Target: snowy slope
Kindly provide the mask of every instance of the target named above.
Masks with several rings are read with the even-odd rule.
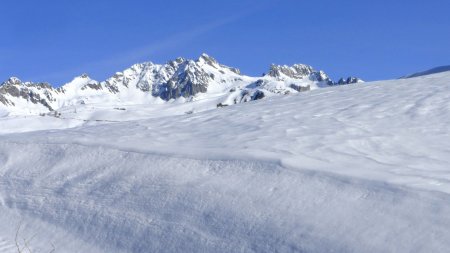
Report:
[[[102,121],[81,121],[49,117],[7,118],[0,122],[5,126],[0,141],[0,252],[11,252],[17,225],[23,220],[23,238],[38,233],[30,243],[35,250],[48,251],[53,243],[58,252],[447,252],[450,247],[450,163],[450,73],[443,73],[416,78],[348,85],[304,92],[290,96],[276,96],[235,106],[183,114],[169,113],[144,119],[138,109],[113,112],[105,109]],[[43,130],[47,119],[58,129],[19,133],[24,129],[14,130],[18,120],[31,126],[38,123]],[[178,104],[164,104],[165,108],[183,111]]]
[[[450,71],[450,66],[439,66],[441,67],[436,67],[425,71],[419,72],[402,77],[403,78],[411,78],[423,76],[427,75],[436,74],[438,73]]]

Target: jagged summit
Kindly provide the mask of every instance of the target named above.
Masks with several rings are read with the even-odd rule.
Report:
[[[289,77],[287,78],[302,79],[310,75],[314,72],[315,72],[313,68],[310,66],[303,64],[295,64],[291,66],[283,65],[278,65],[272,64],[269,71],[267,75],[270,76],[275,77],[281,80],[284,78]]]
[[[199,62],[203,62],[202,61],[212,66],[217,65],[218,65],[218,64],[217,60],[205,53],[202,53],[198,59],[197,61]]]
[[[360,79],[351,78],[343,79],[336,83],[331,80],[323,71],[318,71],[309,65],[301,64],[295,64],[291,66],[271,64],[268,73],[261,77],[252,77],[244,75],[238,69],[220,64],[215,58],[203,53],[195,60],[180,57],[163,64],[158,64],[147,62],[135,64],[105,80],[100,82],[93,79],[84,73],[57,89],[46,83],[23,83],[17,77],[12,77],[0,85],[0,106],[9,111],[33,114],[56,110],[68,106],[93,103],[100,104],[104,103],[113,104],[151,104],[158,100],[167,102],[183,98],[188,102],[200,98],[213,98],[217,100],[217,105],[223,106],[250,101],[278,94],[288,94],[339,84],[353,83]]]
[[[78,77],[85,79],[90,79],[89,75],[86,73],[84,73]]]
[[[11,77],[3,83],[1,84],[4,85],[18,85],[22,84],[22,82],[19,78],[15,77]]]
[[[305,64],[295,64],[291,66],[283,65],[278,65],[272,64],[270,67],[269,72],[265,75],[276,78],[277,80],[296,79],[303,79],[308,78],[312,81],[316,81],[326,85],[333,85],[333,82],[324,71],[320,70],[321,71],[316,71],[313,67]]]
[[[334,84],[342,85],[355,83],[359,83],[364,82],[362,79],[355,77],[349,77],[346,79],[342,78],[341,77],[337,83]]]
[[[79,75],[74,77],[71,82],[73,82],[75,80],[94,80],[88,75],[90,74],[84,73],[83,73]]]

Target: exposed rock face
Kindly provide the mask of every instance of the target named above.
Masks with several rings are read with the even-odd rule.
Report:
[[[265,96],[264,92],[263,92],[259,90],[257,90],[257,92],[256,90],[252,96],[252,100],[258,100],[264,98]]]
[[[286,77],[292,78],[295,79],[302,79],[306,77],[309,77],[314,71],[312,67],[307,65],[300,64],[296,64],[292,66],[288,66],[284,65],[283,66],[277,65],[272,64],[269,71],[267,75],[270,76],[277,78],[278,80],[282,80]]]
[[[317,81],[326,83],[328,85],[332,85],[333,83],[333,82],[330,78],[324,71],[321,70],[317,72],[313,72],[312,74]]]
[[[55,90],[47,83],[24,83],[19,79],[15,77],[11,77],[5,82],[0,85],[0,103],[9,106],[15,106],[15,104],[12,100],[12,98],[18,98],[34,104],[40,104],[47,108],[50,112],[54,109],[48,104],[48,101],[54,100],[52,94]]]
[[[290,84],[290,86],[289,87],[299,92],[301,92],[310,90],[310,86],[301,86],[294,84]]]
[[[362,80],[356,77],[348,77],[347,79],[341,78],[337,83],[333,83],[339,85],[343,85],[357,83],[363,82]]]
[[[21,80],[16,77],[11,77],[3,84],[6,85],[18,85],[22,84]]]
[[[266,76],[274,77],[278,80],[295,79],[308,79],[312,81],[320,82],[323,85],[332,85],[333,82],[323,70],[318,71],[314,70],[313,67],[307,65],[301,64],[295,64],[291,66],[282,65],[274,65],[272,64],[269,71]]]
[[[201,65],[202,62],[214,67],[220,65],[212,58],[202,55],[199,60],[195,61],[189,60],[182,58],[178,58],[163,65],[159,65],[151,63],[136,64],[123,72],[116,73],[113,77],[104,82],[104,86],[115,93],[119,92],[121,87],[136,88],[143,92],[149,92],[154,96],[159,97],[164,100],[177,99],[175,98],[193,96],[199,93],[206,92],[208,85],[212,80],[214,76],[205,72]]]
[[[198,93],[203,93],[207,91],[208,84],[212,81],[212,77],[201,68],[198,63],[190,60],[184,60],[184,59],[180,62],[170,62],[169,64],[173,69],[173,73],[170,78],[167,82],[163,83],[157,88],[153,94],[165,100],[175,99],[179,97],[189,97],[197,94]]]
[[[223,102],[218,103],[222,106],[261,99],[274,94],[286,94],[307,91],[314,88],[324,87],[336,84],[346,84],[360,82],[360,79],[352,77],[342,79],[335,83],[322,71],[316,71],[310,66],[302,64],[297,64],[290,66],[282,65],[271,65],[269,70],[266,74],[259,78],[242,75],[238,69],[226,66],[219,63],[213,58],[203,53],[196,61],[183,58],[178,58],[161,65],[148,62],[134,65],[122,72],[118,72],[106,81],[98,82],[92,79],[85,73],[59,88],[54,88],[47,83],[40,83],[22,82],[18,78],[12,77],[0,85],[0,106],[14,107],[18,104],[27,106],[38,105],[48,111],[53,111],[65,106],[107,101],[114,101],[132,103],[138,98],[140,103],[145,103],[150,97],[157,98],[167,101],[181,97],[191,99],[200,93],[221,93],[225,95]]]
[[[216,69],[224,68],[238,75],[241,75],[241,73],[239,69],[231,67],[226,66],[218,63],[217,60],[208,55],[203,53],[196,62],[201,63],[199,64],[205,63],[210,66]],[[226,73],[222,71],[221,73]]]

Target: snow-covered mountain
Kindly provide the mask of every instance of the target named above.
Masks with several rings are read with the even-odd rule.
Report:
[[[427,75],[436,74],[438,73],[450,71],[450,65],[446,66],[441,66],[437,67],[424,71],[418,72],[413,74],[407,75],[401,78],[411,78],[423,76]]]
[[[149,62],[134,65],[104,81],[100,82],[92,79],[86,74],[76,77],[70,82],[58,88],[53,87],[47,83],[22,82],[18,78],[12,77],[0,85],[0,110],[3,110],[3,114],[40,114],[58,110],[70,106],[89,104],[106,104],[118,106],[128,104],[160,104],[168,101],[179,100],[186,102],[201,99],[209,99],[214,98],[217,107],[255,100],[274,95],[295,93],[327,86],[361,82],[358,78],[351,77],[334,82],[322,71],[316,71],[311,66],[300,64],[289,66],[272,65],[267,73],[261,77],[252,77],[241,74],[238,69],[226,66],[219,63],[213,58],[203,53],[197,60],[178,58],[162,65]]]

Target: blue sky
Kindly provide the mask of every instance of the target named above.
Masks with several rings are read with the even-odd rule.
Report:
[[[0,42],[0,79],[4,80],[11,76],[17,76],[23,80],[48,81],[55,85],[60,85],[85,72],[95,79],[102,80],[138,62],[147,61],[162,63],[179,56],[196,59],[202,52],[206,52],[224,64],[240,68],[244,74],[259,75],[267,70],[271,63],[282,64],[305,63],[324,70],[334,79],[344,76],[353,75],[368,80],[388,79],[437,66],[450,64],[450,0],[370,1],[366,0],[316,1],[287,0],[169,1],[132,1],[97,0],[57,1],[6,0],[1,3]]]

